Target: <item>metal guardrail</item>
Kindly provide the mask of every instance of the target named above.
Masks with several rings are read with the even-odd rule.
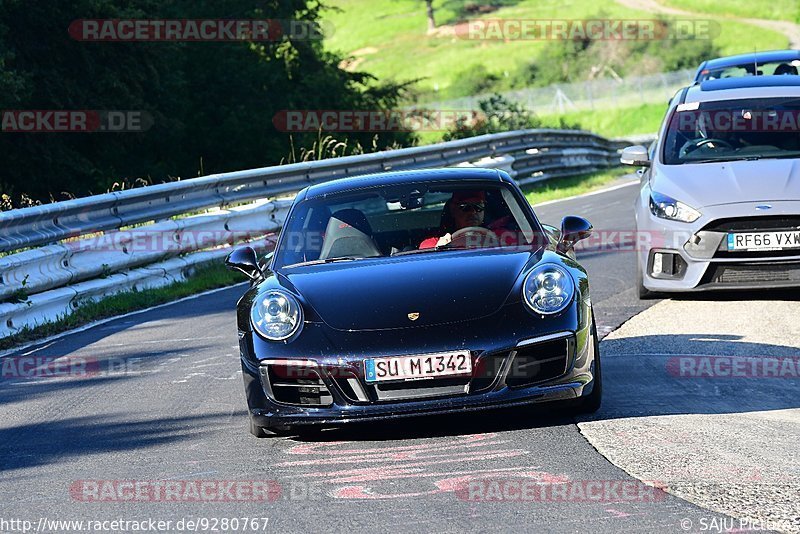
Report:
[[[611,148],[609,141],[584,131],[529,130],[487,135],[439,144],[369,154],[220,174],[43,205],[0,213],[0,252],[41,245],[76,236],[179,215],[193,211],[297,191],[310,184],[348,176],[393,170],[441,167],[501,154],[508,154],[531,147],[554,147],[559,146]]]
[[[627,143],[611,141],[588,132],[569,130],[527,130],[486,135],[457,141],[370,154],[227,173],[89,197],[0,213],[0,252],[30,249],[0,258],[0,337],[70,313],[84,300],[95,300],[122,290],[156,287],[186,278],[197,266],[222,259],[234,243],[258,238],[280,229],[291,201],[265,200],[297,192],[308,185],[345,177],[392,170],[407,170],[462,165],[502,168],[522,183],[587,172],[618,164],[618,150]],[[161,246],[136,248],[136,241],[157,242]],[[207,235],[206,241],[184,240],[183,235]],[[177,219],[172,217],[210,209],[208,213]],[[125,227],[147,223],[132,230]]]

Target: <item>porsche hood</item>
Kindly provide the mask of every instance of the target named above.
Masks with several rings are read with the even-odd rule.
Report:
[[[494,250],[477,254],[473,251],[440,253],[434,252],[392,259],[362,260],[284,270],[283,274],[323,322],[333,329],[348,331],[411,328],[466,321],[488,316],[498,311],[515,288],[516,282],[528,265],[537,261],[537,255],[527,251]]]

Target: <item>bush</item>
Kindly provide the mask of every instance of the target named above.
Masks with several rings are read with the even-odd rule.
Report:
[[[479,64],[471,67],[460,72],[456,78],[456,82],[449,89],[450,92],[456,94],[476,95],[489,92],[496,88],[500,81],[500,77],[495,74],[490,73],[484,65]]]
[[[443,139],[445,141],[460,139],[486,134],[525,129],[546,128],[569,129],[580,129],[579,125],[575,123],[570,123],[560,117],[552,122],[545,123],[534,113],[526,109],[516,102],[512,102],[497,93],[479,102],[480,113],[476,113],[474,117],[459,119],[455,127],[444,134]]]
[[[133,133],[0,133],[0,150],[5,164],[0,169],[0,191],[9,197],[0,206],[22,205],[21,194],[26,193],[35,201],[47,202],[66,191],[78,196],[105,192],[115,183],[157,183],[173,179],[277,164],[295,148],[314,148],[318,132],[291,135],[277,130],[271,121],[281,110],[378,110],[395,108],[406,87],[402,84],[382,84],[368,74],[348,72],[339,68],[341,57],[325,51],[320,40],[294,40],[285,35],[276,41],[199,43],[189,42],[82,42],[71,39],[66,30],[75,19],[151,19],[238,18],[319,21],[323,7],[315,0],[268,2],[261,0],[174,0],[166,3],[153,0],[62,0],[55,2],[30,2],[26,0],[0,0],[0,110],[136,110],[154,117],[150,130]],[[412,143],[415,136],[405,132],[367,133],[340,135],[347,148],[369,147],[373,150]]]
[[[520,67],[512,78],[514,87],[541,87],[559,83],[569,83],[604,77],[609,69],[622,77],[630,75],[642,75],[697,67],[703,61],[721,54],[711,40],[691,37],[686,39],[636,40],[602,40],[580,39],[550,42],[543,50],[536,60]],[[662,18],[657,20],[661,27],[657,34],[667,34],[674,22]],[[596,18],[608,18],[600,13]]]

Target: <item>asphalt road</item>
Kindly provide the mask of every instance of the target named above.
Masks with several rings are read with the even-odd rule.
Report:
[[[10,356],[61,357],[61,361],[88,362],[89,376],[4,380],[0,384],[0,531],[20,531],[2,520],[26,520],[45,531],[78,531],[77,525],[46,528],[49,521],[172,520],[168,530],[243,531],[242,526],[218,522],[223,518],[259,518],[256,530],[277,531],[340,531],[461,532],[468,530],[579,532],[584,531],[681,532],[681,521],[706,519],[712,514],[671,495],[648,489],[606,460],[586,441],[571,418],[548,412],[488,413],[478,416],[419,419],[324,432],[312,439],[277,438],[258,440],[247,432],[233,309],[244,288],[240,286],[113,321]],[[581,259],[589,269],[599,326],[608,331],[644,308],[634,295],[632,253],[612,250],[586,252]],[[599,231],[631,230],[633,224],[631,206],[637,187],[627,187],[610,192],[541,207],[538,211],[545,222],[557,223],[564,214],[587,216]],[[214,495],[219,488],[196,497],[192,480],[215,484],[238,481],[246,489],[250,481],[269,481],[267,500],[256,500],[247,493]],[[570,494],[512,492],[510,481],[564,482]],[[122,491],[124,484],[137,482],[141,492]],[[496,489],[507,490],[505,501],[497,498]],[[197,528],[185,522],[206,518]],[[161,493],[166,484],[178,493]]]
[[[594,304],[598,330],[601,337],[618,327],[631,317],[652,305],[654,301],[640,301],[635,293],[634,284],[636,274],[633,248],[635,239],[633,234],[634,228],[633,204],[638,190],[635,180],[632,185],[560,202],[548,203],[534,209],[543,223],[559,227],[562,218],[567,215],[578,215],[588,219],[594,226],[595,232],[588,242],[579,243],[578,259],[589,272],[592,298]],[[626,176],[619,184],[631,183],[631,176]]]
[[[776,294],[755,294],[747,299],[732,294],[667,300],[654,305],[609,335],[603,343],[604,372],[616,376],[604,393],[614,401],[606,403],[599,412],[578,425],[582,434],[610,461],[641,480],[660,480],[672,493],[704,507],[732,515],[753,526],[765,524],[785,532],[800,533],[800,458],[797,453],[800,439],[800,365],[800,293],[783,291]],[[626,392],[634,390],[639,394],[626,399]]]

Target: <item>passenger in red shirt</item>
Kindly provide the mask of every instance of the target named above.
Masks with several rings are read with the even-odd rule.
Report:
[[[445,204],[442,219],[442,223],[437,235],[426,239],[421,242],[418,249],[428,249],[453,243],[455,234],[455,245],[468,247],[470,242],[480,246],[497,246],[502,239],[504,245],[511,244],[504,238],[506,233],[502,223],[505,218],[497,221],[488,227],[484,227],[484,222],[486,207],[486,195],[484,191],[473,191],[466,190],[455,192]]]

